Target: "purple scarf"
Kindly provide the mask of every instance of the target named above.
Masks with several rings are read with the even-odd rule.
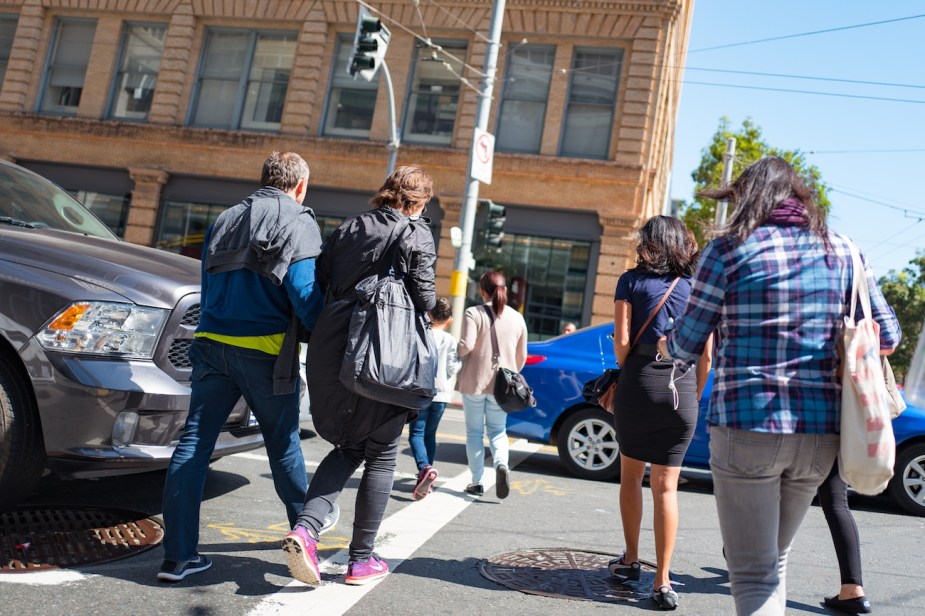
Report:
[[[804,226],[807,222],[804,205],[798,199],[788,198],[778,204],[776,208],[770,213],[765,224],[772,224],[780,226]]]

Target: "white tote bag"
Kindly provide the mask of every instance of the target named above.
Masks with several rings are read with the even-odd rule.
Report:
[[[880,355],[879,326],[872,318],[868,285],[860,255],[855,245],[849,242],[852,255],[854,276],[849,315],[845,317],[842,377],[841,432],[839,466],[841,478],[857,492],[869,495],[880,494],[892,478],[896,449],[891,419],[896,404],[888,391]],[[861,309],[861,319],[856,322],[855,317],[857,303]]]

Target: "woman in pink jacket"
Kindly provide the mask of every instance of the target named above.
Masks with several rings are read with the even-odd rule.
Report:
[[[456,390],[462,394],[466,428],[466,451],[472,480],[465,490],[476,497],[483,494],[482,476],[484,471],[484,436],[487,429],[493,463],[496,473],[496,494],[499,499],[507,498],[510,490],[508,438],[506,432],[506,414],[497,403],[493,394],[496,374],[499,366],[519,371],[524,367],[527,354],[527,328],[522,315],[506,305],[507,299],[506,280],[501,272],[493,271],[482,275],[478,284],[484,304],[470,307],[465,312],[457,356],[464,362],[457,378]],[[491,334],[492,326],[497,336],[499,355],[496,362],[493,357]]]

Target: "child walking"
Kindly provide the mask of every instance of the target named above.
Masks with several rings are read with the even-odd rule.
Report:
[[[451,401],[453,392],[452,379],[460,369],[461,363],[456,356],[457,341],[446,329],[452,321],[452,307],[447,298],[439,298],[430,313],[432,328],[437,349],[438,366],[435,384],[437,394],[428,408],[419,412],[418,417],[409,424],[409,443],[419,471],[417,483],[413,493],[413,500],[421,500],[432,491],[434,482],[438,476],[438,472],[433,466],[436,448],[436,432],[447,403]]]

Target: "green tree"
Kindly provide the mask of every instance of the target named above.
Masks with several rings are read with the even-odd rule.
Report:
[[[902,342],[894,354],[889,358],[898,382],[904,380],[919,338],[925,316],[925,252],[921,252],[900,272],[892,270],[879,279],[879,286],[887,301],[893,308],[902,329]]]
[[[798,150],[784,150],[772,147],[762,138],[761,129],[749,117],[744,120],[740,129],[734,131],[730,125],[729,119],[725,116],[720,119],[719,125],[709,145],[703,149],[700,165],[690,174],[695,183],[695,193],[703,189],[721,187],[723,171],[723,158],[728,138],[736,138],[736,147],[732,177],[736,178],[747,166],[765,156],[774,155],[785,159],[795,168],[815,194],[816,202],[827,213],[830,205],[826,186],[822,181],[818,168],[808,163],[804,154]],[[699,243],[702,247],[710,237],[714,225],[716,201],[698,198],[695,194],[692,201],[682,206],[682,219],[695,234]]]

